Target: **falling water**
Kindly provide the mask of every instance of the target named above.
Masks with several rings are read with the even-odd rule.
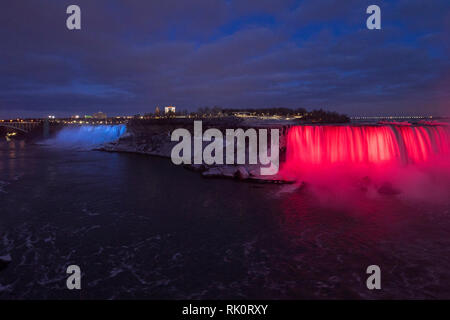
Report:
[[[65,127],[60,131],[57,134],[55,138],[48,140],[44,143],[58,146],[84,148],[91,148],[105,143],[114,141],[121,137],[126,131],[126,125],[85,125],[81,126],[69,126]]]
[[[444,126],[359,126],[297,126],[290,129],[287,136],[286,166],[291,167],[340,164],[356,165],[361,164],[388,164],[402,165],[426,162],[449,154],[450,147],[449,130]]]
[[[426,125],[380,125],[312,126],[294,126],[287,132],[286,143],[286,159],[281,168],[280,175],[287,179],[306,182],[314,188],[318,196],[324,198],[335,206],[352,204],[362,196],[356,196],[361,190],[386,194],[399,194],[412,200],[447,201],[450,182],[450,131],[448,126]]]

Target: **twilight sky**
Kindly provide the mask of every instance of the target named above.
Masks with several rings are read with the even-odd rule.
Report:
[[[2,0],[0,8],[0,118],[21,117],[39,117],[51,114],[62,116],[91,114],[101,110],[111,115],[153,112],[156,105],[176,105],[178,109],[194,110],[198,107],[217,105],[230,108],[294,107],[323,108],[353,115],[420,114],[450,114],[450,0],[404,0],[392,1],[370,0],[141,0]],[[66,7],[72,4],[80,5],[82,14],[82,31],[69,31],[66,27]],[[375,3],[381,7],[381,30],[367,30],[366,25],[366,7]]]

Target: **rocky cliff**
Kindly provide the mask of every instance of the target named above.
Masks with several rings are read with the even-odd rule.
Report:
[[[178,128],[186,128],[193,136],[193,129],[194,121],[186,119],[159,119],[157,120],[137,120],[131,121],[127,126],[127,133],[118,140],[112,143],[108,143],[97,149],[98,150],[110,152],[123,152],[136,153],[170,158],[172,149],[179,141],[171,141],[171,133]],[[205,178],[232,178],[259,182],[286,183],[291,181],[285,181],[277,175],[268,176],[260,175],[261,164],[248,165],[217,165],[194,164],[190,165],[184,165],[185,168],[200,172]],[[280,159],[282,162],[285,146],[285,134],[289,126],[279,124],[247,123],[238,119],[234,119],[226,120],[220,119],[218,120],[202,120],[203,132],[210,128],[215,128],[220,130],[224,134],[226,129],[236,129],[241,128],[244,130],[251,128],[258,129],[263,128],[280,130]],[[204,145],[208,144],[210,142],[205,142]]]

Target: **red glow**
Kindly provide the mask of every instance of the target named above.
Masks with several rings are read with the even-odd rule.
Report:
[[[446,126],[399,126],[393,125],[371,126],[354,126],[350,125],[342,126],[333,125],[327,126],[313,126],[309,125],[292,127],[287,134],[285,169],[302,169],[317,166],[321,167],[336,164],[354,166],[359,164],[376,165],[402,165],[427,162],[437,157],[449,155],[450,146],[449,131]]]
[[[286,161],[281,165],[280,176],[285,179],[298,181],[294,184],[288,186],[287,193],[313,195],[321,205],[344,210],[357,210],[354,212],[365,212],[366,203],[372,203],[378,199],[385,201],[386,197],[393,197],[416,202],[448,203],[450,182],[450,126],[442,126],[414,125],[410,126],[398,125],[309,125],[289,128],[286,138]],[[303,205],[296,200],[296,205]]]

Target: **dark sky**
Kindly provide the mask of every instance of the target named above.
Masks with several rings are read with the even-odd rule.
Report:
[[[2,0],[0,10],[0,118],[45,116],[49,114],[63,116],[91,114],[101,110],[111,115],[153,112],[156,105],[174,104],[179,109],[194,110],[198,107],[216,105],[232,108],[290,107],[323,108],[353,115],[402,114],[448,114],[450,97],[450,0],[401,0],[397,1],[363,0],[154,0],[150,1],[124,0]],[[80,5],[82,13],[82,31],[69,31],[66,27],[66,7],[71,4]],[[366,7],[374,3],[381,7],[382,30],[366,29]]]

